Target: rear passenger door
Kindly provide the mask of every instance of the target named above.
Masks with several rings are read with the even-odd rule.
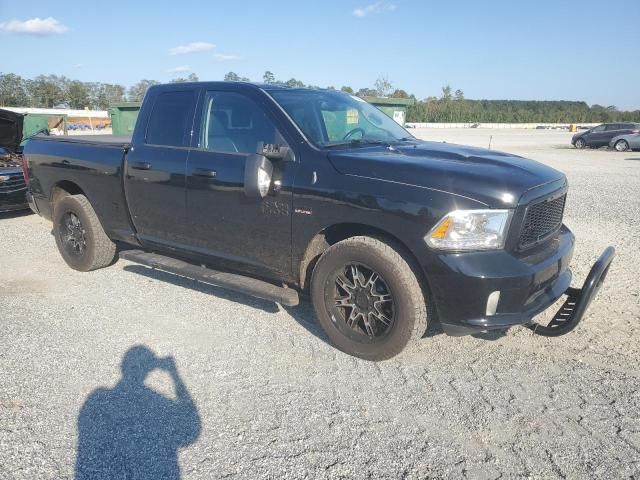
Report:
[[[292,192],[296,161],[274,161],[274,178],[280,181],[280,191],[270,193],[264,198],[249,198],[244,191],[244,172],[247,155],[257,153],[259,141],[268,144],[292,145],[282,135],[268,104],[260,95],[253,92],[226,90],[202,91],[196,119],[194,147],[189,157],[187,169],[187,233],[194,253],[229,263],[234,267],[260,275],[279,278],[291,274],[291,224]]]
[[[620,124],[608,124],[605,129],[605,133],[602,136],[602,146],[608,145],[610,140],[616,136],[620,135],[624,133],[622,130],[623,126]]]
[[[183,249],[185,242],[186,217],[185,186],[186,181],[185,172],[191,139],[197,92],[193,90],[171,90],[149,93],[139,119],[147,124],[136,128],[131,150],[127,153],[125,190],[131,216],[139,238],[143,244]]]

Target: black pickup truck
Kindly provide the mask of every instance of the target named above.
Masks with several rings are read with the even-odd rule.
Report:
[[[568,184],[564,174],[531,160],[504,153],[416,139],[385,114],[360,99],[341,92],[233,82],[208,82],[153,86],[145,96],[132,138],[105,137],[35,137],[25,146],[24,167],[30,186],[29,202],[35,212],[53,221],[55,238],[61,254],[70,267],[84,272],[113,264],[117,256],[155,268],[295,307],[300,292],[309,290],[318,320],[332,342],[342,351],[370,360],[388,359],[425,333],[428,321],[437,319],[445,333],[459,335],[524,325],[543,335],[561,335],[576,327],[603,280],[615,253],[611,246],[596,261],[582,288],[570,288],[574,235],[562,222]],[[567,300],[550,322],[536,323],[533,318],[566,294]]]

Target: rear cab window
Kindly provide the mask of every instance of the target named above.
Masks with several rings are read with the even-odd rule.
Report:
[[[145,144],[178,147],[189,147],[195,104],[195,97],[196,93],[193,89],[183,91],[172,91],[160,93],[156,98],[146,127]]]

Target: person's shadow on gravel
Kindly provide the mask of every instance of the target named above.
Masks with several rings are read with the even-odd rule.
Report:
[[[179,479],[178,449],[194,443],[199,436],[201,428],[200,418],[194,402],[179,375],[173,357],[159,358],[145,346],[134,346],[125,353],[121,364],[122,378],[113,389],[99,388],[92,392],[83,405],[78,420],[79,439],[75,475],[76,480],[127,479]],[[165,370],[172,377],[176,399],[169,398],[147,387],[144,382],[147,375],[155,369]]]

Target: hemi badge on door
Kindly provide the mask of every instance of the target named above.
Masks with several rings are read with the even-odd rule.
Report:
[[[312,210],[307,208],[295,208],[293,213],[306,215],[310,215],[312,214]]]

